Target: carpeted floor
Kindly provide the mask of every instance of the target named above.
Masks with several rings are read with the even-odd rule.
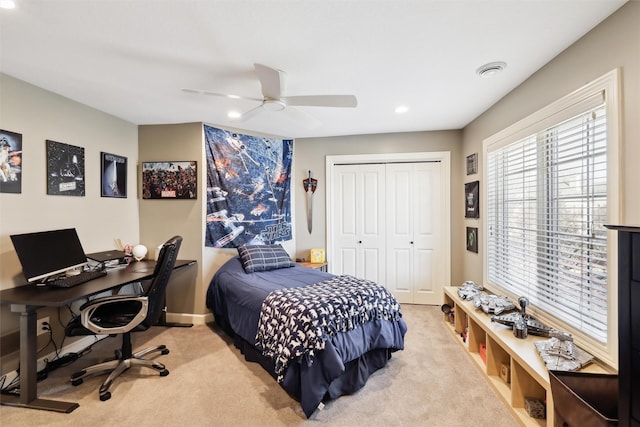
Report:
[[[511,414],[445,327],[439,307],[429,306],[403,305],[403,315],[408,325],[404,351],[395,352],[387,367],[372,375],[365,387],[355,394],[327,402],[325,407],[306,419],[299,406],[259,365],[247,362],[227,337],[214,325],[198,325],[191,328],[153,328],[145,333],[134,334],[134,349],[155,344],[166,344],[171,352],[157,359],[166,364],[171,374],[163,378],[149,370],[131,369],[118,378],[112,387],[112,398],[104,403],[99,400],[97,390],[104,377],[91,378],[76,388],[68,383],[70,373],[111,356],[119,341],[111,337],[95,345],[91,352],[71,365],[57,370],[39,384],[39,397],[79,402],[80,407],[70,414],[63,414],[4,406],[0,406],[0,423],[4,426],[274,426],[440,426],[509,427],[518,425]]]

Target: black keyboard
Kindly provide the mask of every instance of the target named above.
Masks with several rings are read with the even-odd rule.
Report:
[[[89,271],[84,271],[77,275],[65,276],[47,281],[46,284],[48,286],[62,288],[68,288],[73,287],[97,278],[107,275],[107,270],[87,270]]]

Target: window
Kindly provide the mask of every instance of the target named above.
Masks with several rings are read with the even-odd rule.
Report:
[[[618,122],[609,115],[617,116],[615,96],[608,98],[617,74],[610,74],[544,109],[485,142],[486,180],[485,228],[487,235],[485,262],[485,283],[507,292],[513,299],[524,295],[539,314],[552,321],[552,326],[568,331],[585,340],[586,348],[605,360],[614,358],[611,342],[616,330],[609,320],[612,310],[617,305],[610,293],[611,273],[617,266],[608,261],[610,244],[604,224],[616,221],[617,189],[616,168],[610,168],[611,161],[617,161],[617,143],[611,130]]]

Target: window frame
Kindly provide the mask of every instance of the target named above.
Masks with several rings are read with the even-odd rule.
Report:
[[[615,69],[504,129],[483,141],[483,158],[488,160],[488,153],[560,123],[564,120],[581,113],[593,102],[593,97],[604,96],[607,119],[607,224],[620,223],[621,200],[619,194],[621,178],[620,145],[620,121],[621,113],[619,88],[620,70]],[[549,326],[572,333],[577,344],[608,365],[617,368],[618,327],[617,316],[618,309],[617,274],[618,267],[617,256],[617,233],[607,230],[607,280],[608,284],[607,295],[607,340],[604,344],[569,326],[559,319],[539,309],[533,303],[527,311]],[[483,239],[483,281],[485,288],[491,292],[508,296],[516,302],[519,296],[488,280],[488,239]],[[488,167],[484,167],[482,174],[481,197],[484,201],[488,200]],[[481,204],[481,220],[483,230],[488,231],[488,208],[486,202]]]

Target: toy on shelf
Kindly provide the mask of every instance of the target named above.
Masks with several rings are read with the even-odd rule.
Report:
[[[480,285],[479,285],[472,281],[465,281],[458,289],[458,296],[464,300],[469,300],[469,301],[473,300],[476,295],[479,295],[484,288]]]
[[[492,313],[498,315],[506,311],[507,312],[515,309],[516,308],[514,303],[506,297],[490,294],[479,294],[474,297],[474,304],[476,308],[480,308],[487,314]]]
[[[502,315],[496,315],[492,316],[491,321],[512,327],[515,336],[524,339],[530,334],[539,336],[554,337],[564,341],[573,341],[572,335],[568,333],[548,327],[530,315],[526,313],[526,308],[529,304],[527,297],[520,297],[518,301],[520,308],[519,312],[510,313]]]
[[[455,322],[455,308],[451,306],[448,304],[443,304],[441,307],[441,311],[446,315],[448,320],[451,324]]]

